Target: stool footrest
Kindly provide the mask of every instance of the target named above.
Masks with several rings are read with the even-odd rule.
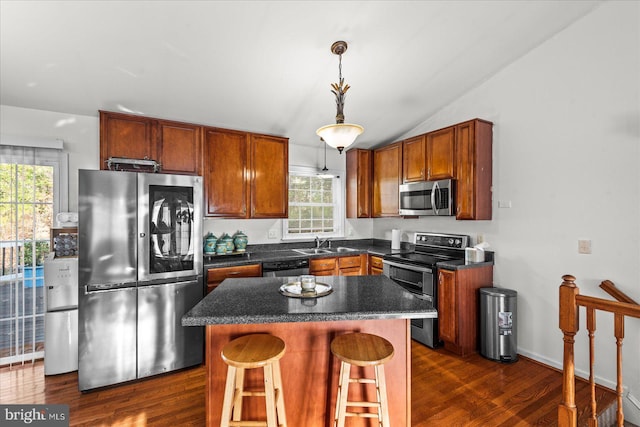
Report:
[[[348,401],[346,405],[348,406],[355,407],[366,407],[379,408],[381,403],[377,402],[359,402],[361,401],[356,402]]]
[[[267,425],[266,421],[229,421],[229,426],[246,427],[266,427]]]
[[[266,396],[266,393],[263,391],[244,391],[241,393],[243,397],[261,396],[262,397]]]
[[[371,384],[376,384],[376,380],[375,379],[361,378],[350,378],[349,381],[351,383]]]
[[[379,418],[379,415],[375,413],[363,413],[351,412],[347,412],[346,411],[345,416],[351,417],[368,418]]]

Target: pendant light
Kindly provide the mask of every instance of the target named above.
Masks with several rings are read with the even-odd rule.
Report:
[[[346,148],[352,144],[355,140],[364,130],[362,126],[355,124],[344,123],[344,103],[346,93],[350,87],[348,84],[344,84],[344,80],[342,76],[342,55],[347,49],[347,43],[343,41],[337,41],[331,45],[331,52],[339,56],[339,81],[330,86],[334,89],[331,92],[335,95],[336,99],[337,112],[336,117],[336,124],[327,125],[319,128],[316,132],[327,144],[336,149],[341,153]]]
[[[326,158],[327,152],[327,145],[321,137],[321,141],[323,142],[324,148],[324,167],[316,174],[321,178],[333,178],[334,176],[333,174],[329,173],[329,169],[327,167],[327,162]]]

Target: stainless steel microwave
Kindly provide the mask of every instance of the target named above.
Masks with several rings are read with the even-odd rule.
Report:
[[[403,184],[399,185],[399,211],[400,215],[422,216],[450,216],[455,215],[454,202],[454,180],[440,180],[438,181],[422,181]]]

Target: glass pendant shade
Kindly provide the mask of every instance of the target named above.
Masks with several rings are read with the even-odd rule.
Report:
[[[365,129],[361,126],[356,124],[342,123],[337,123],[335,124],[327,125],[320,128],[316,131],[317,135],[321,137],[328,145],[339,150],[339,152],[353,144],[355,140]]]

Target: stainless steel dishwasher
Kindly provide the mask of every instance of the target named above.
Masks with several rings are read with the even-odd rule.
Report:
[[[307,274],[309,273],[309,258],[304,258],[302,259],[289,259],[273,261],[266,261],[262,263],[263,277],[292,277]]]

